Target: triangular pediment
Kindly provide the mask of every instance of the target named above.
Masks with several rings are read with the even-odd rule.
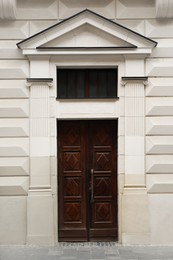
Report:
[[[91,11],[87,9],[83,11],[44,30],[18,43],[18,47],[24,50],[38,50],[38,52],[48,50],[60,50],[66,48],[74,50],[82,48],[88,49],[95,48],[104,48],[123,49],[127,48],[132,50],[139,49],[146,49],[150,50],[158,44],[150,39],[114,22]]]
[[[60,36],[52,40],[47,42],[39,47],[40,48],[71,48],[90,47],[88,48],[95,47],[93,48],[99,47],[97,48],[104,47],[116,47],[121,48],[127,47],[131,48],[136,47],[128,42],[108,33],[98,28],[97,28],[90,24],[86,23]]]

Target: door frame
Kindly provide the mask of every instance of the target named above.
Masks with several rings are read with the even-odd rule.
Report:
[[[116,185],[115,189],[117,193],[115,197],[116,197],[115,205],[116,207],[116,215],[115,215],[117,218],[117,235],[116,240],[109,240],[118,242],[119,240],[119,185],[118,166],[118,132],[119,122],[118,118],[90,118],[84,119],[86,118],[76,119],[71,118],[67,119],[62,119],[56,118],[57,126],[57,219],[57,238],[59,242],[59,209],[60,205],[59,200],[59,160],[59,155],[58,136],[59,136],[58,131],[58,123],[61,121],[95,121],[93,122],[100,121],[114,121],[116,125],[115,129],[115,133],[116,143],[115,141],[116,149],[115,154],[116,160],[115,179],[115,185]],[[88,212],[86,209],[86,225],[89,226],[90,216],[88,219]],[[87,195],[87,191],[86,194],[86,203],[89,206]],[[86,181],[88,184],[88,178],[87,176]]]

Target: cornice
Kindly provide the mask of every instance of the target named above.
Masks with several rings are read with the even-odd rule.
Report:
[[[127,83],[142,83],[143,85],[147,85],[148,83],[148,77],[143,76],[139,77],[131,76],[132,77],[128,76],[130,77],[126,76],[128,77],[122,77],[121,79],[121,83],[124,87]]]
[[[53,78],[27,78],[26,86],[29,87],[37,85],[46,85],[50,87],[54,86],[53,85]]]
[[[17,0],[0,0],[0,20],[15,20],[16,18],[16,4]]]

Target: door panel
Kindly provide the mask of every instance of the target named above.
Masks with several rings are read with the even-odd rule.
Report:
[[[61,241],[74,240],[87,241],[86,213],[86,202],[85,179],[85,162],[84,158],[85,152],[83,148],[84,146],[83,125],[76,121],[76,122],[65,121],[58,124],[59,154],[59,219],[59,236]]]
[[[93,185],[92,183],[93,191],[93,199],[91,200],[90,225],[90,230],[89,228],[90,236],[90,240],[112,240],[112,233],[116,234],[116,224],[117,220],[116,215],[116,193],[117,195],[115,178],[116,162],[115,154],[116,146],[116,125],[115,121],[98,121],[92,122],[91,120],[89,133],[90,137],[90,149],[91,163],[90,168],[93,169],[91,175],[92,173]]]
[[[105,241],[116,240],[117,236],[117,186],[116,182],[117,178],[116,173],[116,153],[117,131],[117,125],[116,121],[101,121],[62,121],[58,123],[58,139],[59,159],[58,163],[59,167],[59,178],[58,182],[59,186],[59,241]]]

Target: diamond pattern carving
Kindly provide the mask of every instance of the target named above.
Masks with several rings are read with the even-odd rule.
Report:
[[[111,165],[112,165],[110,153],[108,152],[105,153],[97,152],[95,156],[96,156],[96,167],[95,165],[96,170],[103,170],[101,171],[105,170],[103,171],[107,170],[111,170]]]
[[[109,221],[110,223],[111,219],[111,204],[109,203],[96,203],[95,206],[95,221],[98,222],[104,222],[102,221],[106,222],[104,221],[108,222]]]
[[[94,195],[97,196],[111,196],[111,191],[110,186],[111,188],[111,182],[110,177],[106,177],[100,178],[102,177],[97,177],[95,180],[95,191]]]
[[[64,212],[64,221],[67,222],[77,222],[81,221],[81,207],[80,203],[65,203]]]
[[[64,191],[65,195],[66,196],[80,196],[81,194],[81,181],[79,177],[66,177],[65,182],[65,189],[64,187],[65,193]]]
[[[65,152],[64,155],[64,170],[66,171],[70,170],[72,171],[76,170],[80,170],[80,153],[78,152]]]
[[[80,129],[72,128],[66,127],[68,128],[64,128],[64,132],[65,131],[63,135],[63,145],[68,146],[66,145],[71,146],[79,146],[80,144]]]
[[[94,144],[97,145],[103,146],[102,145],[106,146],[111,145],[111,140],[110,136],[111,136],[107,129],[98,129],[95,135],[94,140]]]

